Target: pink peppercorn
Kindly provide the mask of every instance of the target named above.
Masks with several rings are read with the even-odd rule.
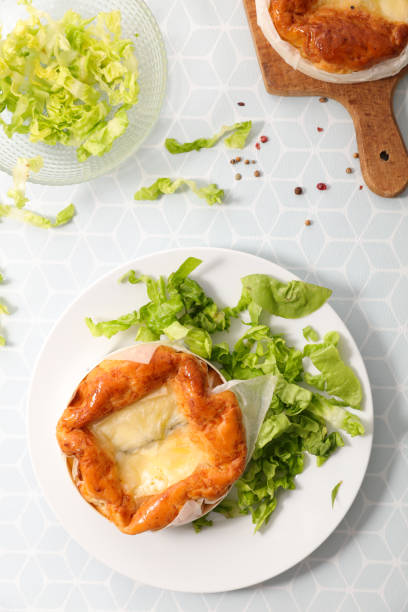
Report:
[[[262,143],[266,143],[268,141],[268,137],[264,135],[263,134],[260,138],[260,140]]]
[[[316,186],[318,190],[325,190],[327,189],[327,185],[325,183],[319,182]]]
[[[255,148],[258,150],[260,150],[260,143],[258,142],[255,144]]]
[[[324,131],[322,127],[317,127],[317,131],[319,132],[323,132]]]

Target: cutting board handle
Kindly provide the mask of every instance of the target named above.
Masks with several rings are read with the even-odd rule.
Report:
[[[408,154],[394,117],[392,105],[392,94],[397,80],[386,79],[382,81],[383,87],[379,88],[378,82],[364,83],[366,91],[360,89],[347,87],[343,96],[335,96],[349,110],[355,126],[362,173],[369,188],[376,193],[384,197],[392,197],[398,195],[408,184]]]

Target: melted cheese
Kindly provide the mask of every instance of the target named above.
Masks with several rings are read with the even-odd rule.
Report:
[[[174,429],[164,440],[152,443],[142,448],[136,453],[118,453],[116,459],[119,469],[120,477],[130,493],[136,497],[158,493],[166,489],[170,486],[191,475],[199,464],[205,461],[205,454],[189,440],[187,425]]]
[[[114,458],[118,468],[120,478],[126,491],[136,497],[158,493],[190,475],[201,462],[205,461],[205,454],[190,440],[187,420],[179,410],[174,392],[166,384],[162,388],[129,406],[111,414],[92,426],[92,431],[106,451]]]
[[[350,5],[358,9],[368,12],[374,15],[381,16],[390,21],[408,23],[408,0],[325,0],[317,0],[316,5],[318,7],[324,7],[336,9],[350,9]]]

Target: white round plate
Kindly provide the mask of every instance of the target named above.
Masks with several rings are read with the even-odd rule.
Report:
[[[306,557],[330,535],[349,509],[359,489],[367,467],[372,443],[373,409],[368,377],[357,346],[342,321],[329,305],[325,305],[317,312],[303,319],[293,320],[274,318],[273,328],[277,333],[284,332],[293,344],[303,346],[302,329],[307,323],[313,326],[322,334],[335,329],[341,333],[343,353],[361,380],[365,398],[361,416],[368,432],[363,437],[351,438],[345,435],[347,445],[334,455],[320,469],[310,460],[302,474],[297,477],[297,489],[280,495],[278,506],[267,527],[260,533],[254,534],[250,517],[244,516],[229,520],[216,514],[213,526],[196,535],[191,525],[133,536],[125,535],[84,501],[71,482],[55,436],[56,424],[73,390],[86,371],[109,352],[132,343],[135,330],[116,335],[110,340],[92,337],[83,321],[87,315],[100,319],[110,319],[138,308],[147,301],[144,285],[118,284],[118,278],[131,268],[150,276],[169,275],[189,256],[199,257],[203,262],[193,275],[220,304],[235,305],[241,293],[240,277],[252,273],[265,273],[286,281],[296,278],[291,273],[264,259],[241,252],[214,248],[189,248],[157,253],[131,262],[110,273],[89,287],[68,309],[54,327],[41,352],[35,370],[29,395],[29,436],[33,463],[45,495],[65,529],[86,550],[108,566],[134,579],[157,587],[188,592],[216,592],[242,588],[271,578],[291,567]],[[331,490],[339,480],[344,480],[332,510]]]

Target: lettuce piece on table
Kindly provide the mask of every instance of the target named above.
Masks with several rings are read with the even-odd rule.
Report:
[[[205,199],[208,204],[212,205],[216,203],[222,203],[224,196],[224,191],[215,184],[211,184],[198,188],[195,181],[181,178],[175,179],[164,177],[156,180],[153,184],[148,187],[143,187],[136,192],[134,196],[134,200],[156,200],[163,194],[172,194],[184,185],[188,186],[199,198]]]
[[[244,122],[239,122],[229,126],[224,126],[216,134],[209,138],[199,138],[191,142],[182,143],[173,138],[167,138],[165,141],[165,148],[172,154],[178,154],[193,151],[193,150],[198,151],[203,148],[212,148],[226,133],[233,132],[223,141],[228,148],[244,148],[252,126],[252,121],[246,121]]]
[[[34,158],[18,158],[17,162],[13,170],[13,185],[6,194],[14,201],[14,205],[18,208],[23,208],[28,201],[26,194],[26,184],[31,172],[39,172],[43,166],[43,160],[41,156],[38,156]]]
[[[67,224],[72,219],[75,214],[75,207],[71,204],[66,207],[59,212],[54,220],[24,208],[19,208],[9,205],[0,204],[0,217],[10,217],[22,222],[38,227],[47,229],[54,228]]]

